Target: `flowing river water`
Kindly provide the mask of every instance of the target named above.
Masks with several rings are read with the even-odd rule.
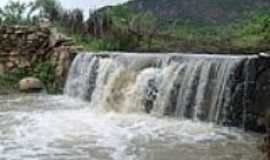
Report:
[[[262,136],[254,133],[247,133],[235,128],[218,127],[210,123],[194,122],[187,120],[180,121],[172,118],[160,118],[145,114],[121,114],[113,112],[103,112],[94,110],[89,107],[89,103],[63,96],[33,95],[0,96],[0,160],[259,160],[263,157],[256,147],[262,142]]]
[[[257,56],[231,56],[168,54],[164,55],[156,54],[125,54],[121,53],[99,54],[81,53],[76,57],[70,70],[63,95],[51,96],[44,94],[0,96],[0,160],[262,160],[262,155],[258,148],[263,139],[262,135],[250,132],[246,132],[239,128],[252,129],[256,123],[256,117],[253,106],[254,88],[254,81],[253,72]]]

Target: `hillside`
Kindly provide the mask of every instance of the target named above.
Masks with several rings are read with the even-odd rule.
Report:
[[[195,0],[191,1],[183,0],[170,0],[170,4],[165,0],[135,0],[122,5],[103,8],[95,13],[87,23],[95,29],[89,33],[106,43],[98,46],[106,46],[105,50],[141,51],[139,52],[168,52],[225,53],[232,54],[266,52],[270,51],[270,10],[265,8],[270,7],[270,1],[262,0],[255,1],[245,0],[239,0],[236,2],[229,0],[220,1],[222,0]],[[163,23],[168,21],[174,23]],[[159,20],[162,19],[166,21]]]
[[[159,17],[163,19],[170,20],[186,20],[191,22],[209,24],[225,24],[236,20],[245,16],[251,15],[255,13],[259,10],[265,10],[270,7],[270,0],[134,0],[127,3],[130,9],[137,12],[150,12]]]

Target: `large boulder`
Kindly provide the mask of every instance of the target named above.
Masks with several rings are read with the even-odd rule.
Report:
[[[23,79],[19,82],[19,87],[20,91],[25,92],[33,92],[42,91],[40,90],[44,89],[44,84],[41,82],[42,81],[34,77],[28,77]]]

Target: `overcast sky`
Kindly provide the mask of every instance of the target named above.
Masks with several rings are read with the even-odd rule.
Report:
[[[125,2],[129,0],[59,0],[61,3],[63,7],[68,8],[79,8],[84,10],[86,14],[87,13],[90,8],[93,9],[99,8],[108,5],[113,5]],[[0,0],[0,5],[1,7],[11,0]],[[14,1],[19,1],[26,2],[33,1],[31,0],[16,0]]]

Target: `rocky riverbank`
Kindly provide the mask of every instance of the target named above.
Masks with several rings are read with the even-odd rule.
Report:
[[[27,77],[34,77],[41,80],[45,84],[46,88],[50,89],[57,90],[61,89],[64,83],[66,75],[68,71],[69,67],[78,48],[74,46],[71,40],[62,34],[58,33],[55,28],[48,26],[35,26],[31,27],[27,26],[0,26],[0,90],[0,94],[6,93],[13,92],[20,79]]]

